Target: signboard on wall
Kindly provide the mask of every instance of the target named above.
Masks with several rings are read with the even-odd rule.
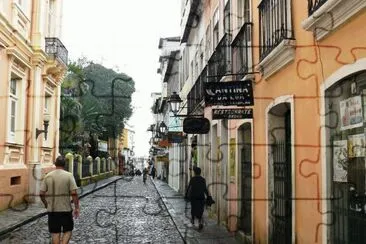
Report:
[[[212,118],[213,120],[226,119],[248,119],[253,118],[253,110],[250,108],[246,108],[242,109],[213,109],[212,112]]]
[[[356,96],[340,101],[340,112],[341,130],[345,130],[359,127],[363,126],[362,104],[362,101],[361,96]]]
[[[208,82],[204,83],[204,97],[206,106],[215,105],[221,105],[226,106],[235,105],[239,105],[243,106],[248,105],[254,105],[252,82],[251,80],[247,80],[243,81],[219,82]]]

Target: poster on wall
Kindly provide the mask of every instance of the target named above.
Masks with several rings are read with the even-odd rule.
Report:
[[[340,101],[340,114],[341,130],[345,130],[359,127],[364,125],[363,124],[362,103],[362,101],[361,96],[354,96],[342,101]]]
[[[333,181],[340,182],[347,182],[347,174],[348,158],[347,145],[348,141],[346,140],[340,140],[338,141],[333,141],[333,169],[334,173],[333,174]]]
[[[365,135],[363,132],[362,134],[350,135],[348,137],[348,156],[349,158],[360,157],[365,157]]]

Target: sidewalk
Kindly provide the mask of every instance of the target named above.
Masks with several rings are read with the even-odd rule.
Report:
[[[13,208],[8,209],[0,212],[0,241],[3,236],[19,227],[47,214],[46,210],[41,202],[37,203],[29,204],[20,204]],[[107,179],[102,180],[95,183],[84,186],[79,188],[78,191],[79,198],[82,198],[92,193],[109,185],[122,178],[121,176],[114,176]]]
[[[151,182],[153,182],[170,214],[183,239],[189,244],[201,243],[220,244],[218,243],[232,244],[241,243],[235,239],[232,233],[231,235],[223,226],[217,225],[215,221],[207,217],[207,211],[205,208],[204,217],[204,226],[203,230],[199,231],[197,220],[196,222],[194,228],[190,222],[190,203],[185,202],[183,195],[177,192],[173,189],[166,183],[159,180],[155,180]]]

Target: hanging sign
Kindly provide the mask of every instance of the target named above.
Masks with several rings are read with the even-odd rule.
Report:
[[[212,118],[213,120],[217,119],[248,119],[253,118],[253,110],[250,108],[246,108],[242,109],[213,109],[212,112]]]
[[[183,122],[183,132],[187,134],[206,134],[209,132],[210,128],[210,121],[206,118],[194,118],[190,117],[192,118],[185,118]]]
[[[204,83],[204,97],[206,106],[215,105],[222,105],[226,106],[235,105],[239,105],[243,106],[248,105],[254,105],[252,82],[251,80],[247,80],[243,81],[219,82],[208,82]]]
[[[184,136],[182,132],[170,131],[168,133],[168,142],[171,143],[182,143],[184,139]]]

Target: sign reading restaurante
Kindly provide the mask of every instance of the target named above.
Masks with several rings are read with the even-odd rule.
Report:
[[[212,118],[213,120],[217,119],[248,119],[253,118],[253,110],[250,108],[246,108],[242,109],[213,109],[212,112]]]
[[[208,82],[204,83],[204,92],[205,104],[206,106],[215,105],[222,105],[226,106],[235,105],[254,105],[252,82],[251,80],[247,80],[243,81],[219,82]]]

